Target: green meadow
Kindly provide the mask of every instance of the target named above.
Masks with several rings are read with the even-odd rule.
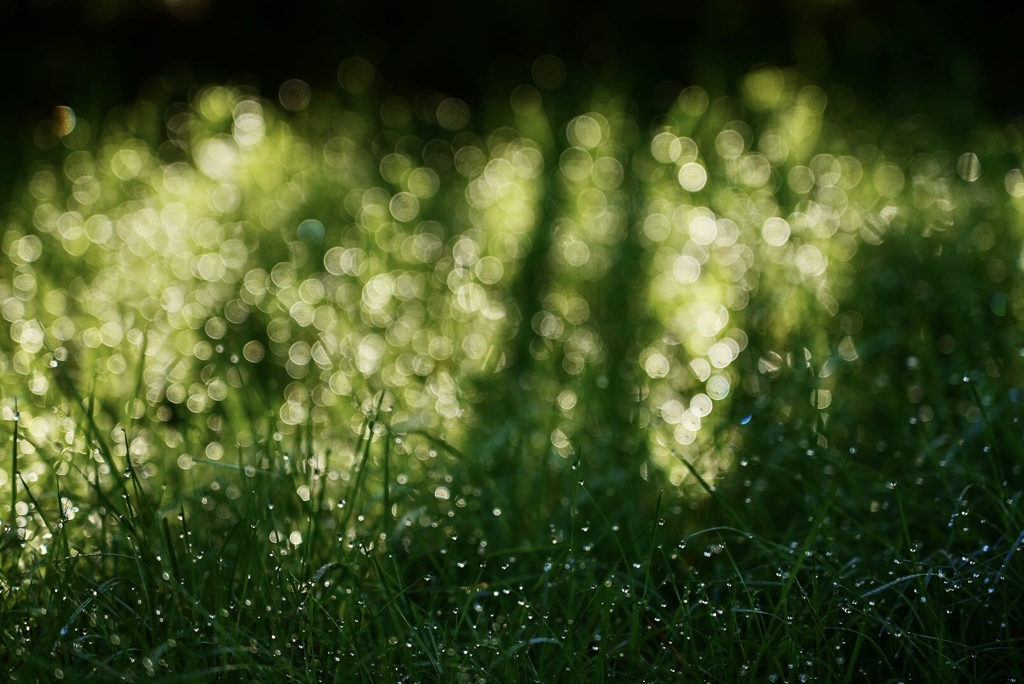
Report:
[[[0,669],[11,681],[780,682],[1018,682],[1024,675],[1024,517],[1022,513],[1024,382],[1024,125],[997,121],[953,137],[937,120],[870,111],[848,87],[820,87],[793,70],[761,67],[730,94],[688,85],[652,120],[628,96],[597,84],[584,98],[567,95],[563,63],[549,56],[535,62],[530,82],[475,105],[431,91],[409,99],[380,93],[373,64],[356,57],[341,63],[333,90],[293,80],[268,93],[248,82],[194,83],[184,92],[150,86],[138,99],[88,118],[62,108],[37,128],[32,162],[0,213],[4,225],[0,274]]]

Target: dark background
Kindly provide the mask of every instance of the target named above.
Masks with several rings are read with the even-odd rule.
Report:
[[[569,67],[569,85],[605,82],[635,98],[643,114],[657,114],[660,94],[694,81],[712,89],[734,89],[738,79],[757,63],[796,66],[821,85],[846,84],[857,94],[858,106],[894,113],[924,113],[955,134],[989,120],[1016,118],[1024,109],[1020,30],[1024,23],[1023,6],[1000,14],[960,3],[856,3],[851,0],[720,0],[713,2],[634,0],[605,8],[591,3],[582,14],[562,4],[533,0],[466,3],[443,2],[278,2],[273,5],[211,0],[39,0],[0,3],[0,81],[8,94],[0,115],[7,161],[0,182],[8,190],[30,148],[33,130],[60,104],[94,120],[115,104],[135,100],[144,84],[174,62],[187,63],[192,78],[224,82],[242,72],[254,75],[266,94],[273,96],[284,79],[301,78],[316,86],[335,87],[338,63],[356,53],[377,65],[380,91],[412,95],[427,87],[474,102],[489,97],[505,97],[511,87],[529,81],[529,66],[541,53],[559,54]]]

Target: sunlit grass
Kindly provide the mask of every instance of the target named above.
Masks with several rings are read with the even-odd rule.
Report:
[[[588,103],[566,103],[540,79],[482,114],[445,95],[377,98],[370,64],[350,59],[339,71],[341,91],[327,94],[289,81],[275,104],[246,86],[204,85],[186,103],[143,100],[91,126],[61,114],[62,151],[45,155],[6,214],[0,305],[12,343],[1,348],[4,433],[10,459],[0,478],[7,528],[2,540],[3,666],[25,681],[57,677],[459,681],[660,680],[987,680],[1020,677],[1021,438],[1020,417],[1022,147],[1018,128],[981,129],[948,151],[920,119],[889,128],[830,103],[829,92],[777,69],[754,71],[736,98],[689,86],[658,122],[638,121],[630,99],[597,89]]]

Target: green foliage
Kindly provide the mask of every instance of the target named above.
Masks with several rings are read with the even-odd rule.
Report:
[[[345,94],[322,94],[279,108],[243,87],[201,87],[189,103],[140,103],[113,116],[98,141],[68,134],[64,157],[45,160],[7,211],[0,304],[11,344],[0,348],[9,467],[0,478],[9,523],[0,544],[0,665],[17,681],[45,679],[535,681],[821,680],[983,681],[1021,677],[1021,401],[1021,143],[1018,129],[978,130],[965,153],[944,153],[919,120],[893,128],[857,116],[791,72],[753,72],[737,99],[688,88],[654,128],[636,121],[629,100],[598,92],[582,108],[524,85],[484,123],[459,100],[375,100],[358,62],[347,63]]]

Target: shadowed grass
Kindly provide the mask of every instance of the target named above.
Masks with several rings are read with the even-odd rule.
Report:
[[[651,681],[764,678],[781,681],[886,679],[896,673],[911,680],[982,681],[1022,675],[1019,592],[1024,581],[1019,550],[1024,522],[1004,480],[993,479],[964,456],[974,451],[1021,448],[998,438],[996,427],[966,438],[932,468],[913,467],[935,492],[931,498],[914,494],[913,480],[882,481],[877,471],[827,450],[790,457],[786,449],[742,466],[742,477],[768,477],[773,486],[789,480],[789,492],[737,501],[733,490],[752,495],[741,483],[717,487],[700,480],[711,496],[698,510],[655,494],[650,517],[629,516],[634,504],[603,495],[599,473],[588,472],[581,459],[563,472],[546,474],[551,501],[510,497],[499,512],[483,490],[461,507],[402,488],[388,464],[393,446],[418,437],[394,435],[385,423],[379,396],[350,448],[357,466],[340,499],[329,506],[314,439],[297,460],[273,440],[239,450],[237,463],[195,464],[216,474],[162,504],[147,493],[156,483],[100,467],[118,459],[116,443],[96,444],[93,465],[54,478],[60,499],[36,497],[36,487],[19,477],[26,531],[33,542],[4,548],[4,666],[14,679],[157,677],[167,681],[295,678],[302,681],[348,681],[351,677],[393,680],[606,681],[639,677]],[[787,506],[789,524],[758,516],[758,505]],[[525,513],[539,505],[549,512],[543,520]],[[542,477],[525,472],[527,489]]]

